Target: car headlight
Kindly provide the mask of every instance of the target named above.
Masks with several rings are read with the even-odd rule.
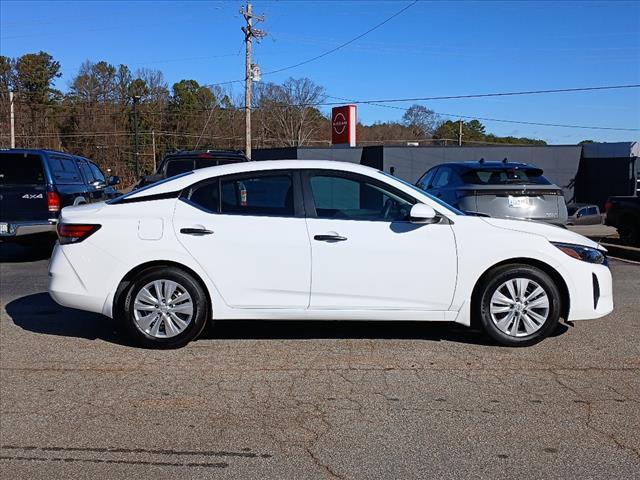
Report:
[[[606,257],[603,251],[593,248],[579,245],[564,243],[550,242],[556,247],[564,253],[573,258],[595,264],[606,264]]]

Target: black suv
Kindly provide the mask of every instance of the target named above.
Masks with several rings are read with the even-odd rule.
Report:
[[[244,162],[249,160],[242,151],[208,150],[199,150],[195,151],[180,151],[169,154],[165,157],[159,165],[155,173],[148,175],[142,176],[140,180],[134,187],[134,189],[140,188],[176,175],[190,171],[203,168],[234,163]]]
[[[24,243],[29,243],[39,238],[43,234],[54,235],[59,212],[63,207],[101,201],[118,196],[118,192],[112,187],[119,182],[119,178],[114,176],[106,178],[98,167],[88,159],[56,151],[31,149],[0,150],[0,240]]]

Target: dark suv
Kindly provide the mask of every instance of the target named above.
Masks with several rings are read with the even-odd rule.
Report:
[[[63,207],[101,201],[117,196],[118,192],[112,187],[120,182],[118,177],[112,176],[107,179],[96,165],[88,159],[56,151],[27,149],[0,150],[0,240],[28,243],[39,238],[40,234],[54,235],[59,212]]]
[[[180,151],[169,154],[164,158],[157,168],[155,173],[148,175],[142,176],[140,180],[134,187],[134,189],[140,188],[179,174],[198,169],[215,166],[249,161],[242,151],[208,150],[199,150],[197,151]]]

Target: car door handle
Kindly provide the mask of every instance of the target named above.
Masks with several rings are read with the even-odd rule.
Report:
[[[332,235],[315,235],[313,240],[320,241],[333,242],[337,242],[346,241],[348,237],[344,237],[339,235],[334,235],[330,234]]]
[[[209,235],[214,233],[213,231],[202,228],[182,228],[181,230],[180,228],[180,233],[184,234],[200,236],[203,235]]]

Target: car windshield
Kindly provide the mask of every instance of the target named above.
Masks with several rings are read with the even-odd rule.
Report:
[[[543,175],[543,170],[538,168],[519,168],[483,168],[468,170],[460,173],[462,180],[465,184],[478,185],[509,185],[513,184],[530,185],[550,185],[550,183]]]
[[[446,203],[440,199],[430,194],[416,186],[412,184],[390,174],[383,171],[378,171],[382,174],[393,179],[398,181],[414,190],[423,195],[425,195],[438,204],[457,215],[463,216],[467,214],[457,209]]]

